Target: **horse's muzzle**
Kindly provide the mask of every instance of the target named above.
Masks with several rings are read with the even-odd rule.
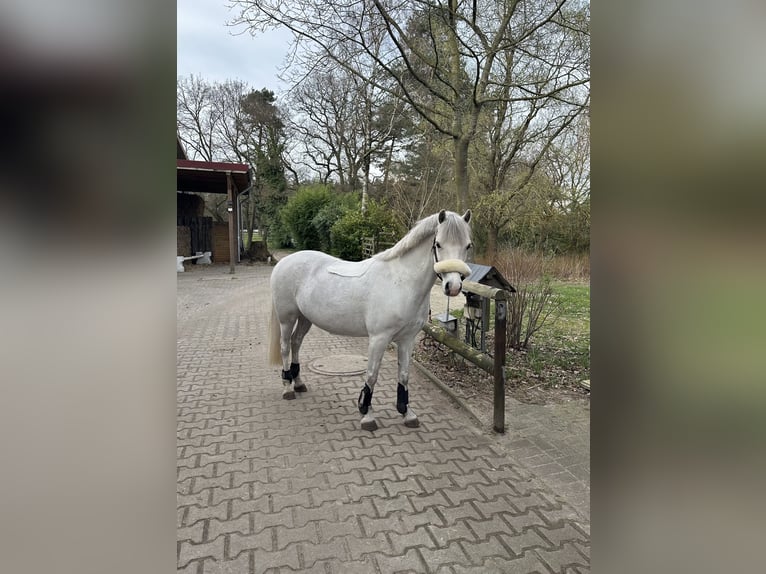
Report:
[[[471,269],[464,261],[457,259],[450,259],[434,263],[434,271],[441,277],[445,295],[453,297],[459,295],[462,289],[462,279],[471,274]]]
[[[443,286],[445,295],[452,297],[459,295],[462,289],[462,281],[452,281],[448,280],[443,283]]]

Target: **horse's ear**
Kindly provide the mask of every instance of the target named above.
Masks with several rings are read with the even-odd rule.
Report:
[[[463,220],[464,219],[466,223],[470,222],[471,217],[472,213],[470,209],[468,209],[463,216]]]
[[[440,224],[443,223],[446,218],[446,210],[442,209],[439,213],[438,217],[438,221]]]

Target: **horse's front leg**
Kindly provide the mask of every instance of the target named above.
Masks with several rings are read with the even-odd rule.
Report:
[[[360,393],[358,401],[358,406],[359,410],[362,415],[361,426],[363,430],[375,431],[378,427],[372,412],[372,396],[383,355],[390,339],[384,336],[370,336],[368,350],[368,365],[365,384]]]
[[[408,388],[409,368],[415,340],[414,336],[413,338],[407,341],[399,341],[397,349],[398,359],[398,372],[397,401],[396,406],[399,413],[403,415],[405,426],[412,428],[419,427],[419,421],[415,413],[408,407],[409,399]]]

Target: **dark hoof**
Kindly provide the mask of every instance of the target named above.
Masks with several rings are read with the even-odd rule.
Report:
[[[283,393],[282,398],[286,400],[293,400],[297,397],[296,396],[294,391],[288,391]]]
[[[367,421],[363,421],[361,424],[362,430],[369,431],[374,431],[378,429],[378,425],[374,419],[373,420]]]
[[[416,418],[411,420],[406,420],[404,421],[404,425],[409,428],[416,428],[420,426],[420,424],[419,419]]]
[[[300,384],[302,385],[294,385],[294,391],[302,393],[307,391],[307,386],[304,384]]]

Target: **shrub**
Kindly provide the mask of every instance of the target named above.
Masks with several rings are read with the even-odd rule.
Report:
[[[348,210],[340,217],[331,228],[331,237],[332,253],[340,258],[352,261],[358,261],[362,259],[362,239],[372,237],[377,244],[382,238],[395,237],[401,237],[403,232],[393,213],[371,199],[364,214],[359,209]]]
[[[317,231],[320,239],[321,246],[321,250],[328,253],[333,253],[332,247],[331,234],[333,225],[341,219],[347,212],[360,210],[360,200],[356,195],[347,193],[341,194],[336,193],[332,196],[330,201],[323,206],[312,220],[312,224]]]
[[[329,186],[317,184],[302,186],[295,195],[291,197],[281,211],[281,219],[293,239],[295,246],[299,249],[322,249],[322,239],[319,232],[312,222],[322,209],[332,201],[332,192]]]
[[[291,231],[284,222],[280,212],[273,220],[270,225],[270,230],[268,238],[269,246],[275,248],[287,248],[294,247]]]
[[[493,264],[500,272],[515,288],[517,292],[509,296],[507,322],[507,347],[513,349],[528,349],[531,338],[550,320],[554,320],[559,315],[561,305],[554,294],[548,269],[552,258],[518,249],[509,248],[499,252]]]

